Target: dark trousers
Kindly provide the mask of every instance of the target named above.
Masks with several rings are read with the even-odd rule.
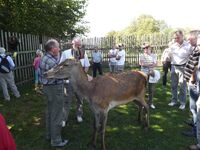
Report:
[[[153,98],[155,91],[155,83],[148,83],[148,103],[149,105],[153,104]]]
[[[167,75],[169,68],[171,71],[171,62],[167,62],[163,64],[163,73],[164,71],[163,78],[163,86],[166,86],[167,84]]]
[[[101,63],[93,63],[93,77],[96,77],[97,69],[99,73],[99,75],[100,75],[104,74],[102,72],[102,67]]]
[[[73,97],[74,94],[76,98],[76,106],[77,104],[76,111],[76,115],[82,117],[83,115],[83,98],[80,98],[82,97],[78,95],[73,89],[71,82],[67,83],[64,85],[65,91],[66,89],[65,93],[64,108],[64,121],[68,121],[68,118],[70,110]]]

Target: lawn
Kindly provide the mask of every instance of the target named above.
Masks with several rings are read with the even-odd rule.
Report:
[[[182,136],[180,132],[191,129],[183,123],[184,120],[188,120],[191,116],[189,110],[188,101],[186,110],[182,111],[178,109],[178,106],[172,108],[167,105],[170,101],[171,96],[170,91],[170,86],[168,85],[166,92],[162,91],[161,80],[156,87],[156,93],[154,97],[155,110],[150,110],[150,130],[147,132],[142,129],[140,124],[137,121],[137,107],[133,102],[126,105],[122,105],[113,109],[109,112],[106,133],[106,142],[107,150],[183,150],[187,149],[188,145],[196,143],[196,139]],[[20,87],[22,97],[19,99],[12,98],[10,102],[6,102],[2,100],[2,93],[0,93],[0,111],[4,116],[16,142],[18,150],[52,150],[56,148],[50,148],[50,142],[45,140],[45,131],[44,114],[46,103],[44,97],[35,93],[32,87]],[[69,139],[69,144],[61,150],[87,150],[87,144],[89,141],[92,134],[92,127],[93,117],[86,101],[84,102],[84,121],[81,123],[77,123],[75,117],[75,103],[73,102],[69,118],[69,123],[63,130],[63,137]],[[97,148],[98,150],[100,147],[99,142]]]

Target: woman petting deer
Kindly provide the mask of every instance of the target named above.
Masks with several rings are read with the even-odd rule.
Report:
[[[122,73],[115,75],[105,75],[95,78],[91,81],[88,81],[87,75],[83,69],[79,60],[75,59],[66,59],[62,63],[46,72],[45,75],[47,78],[51,78],[62,79],[69,78],[74,90],[83,98],[87,100],[94,115],[94,129],[93,134],[90,145],[92,149],[95,149],[96,147],[97,134],[99,133],[101,137],[101,150],[106,150],[105,141],[105,131],[107,120],[109,110],[119,105],[128,103],[129,102],[135,101],[139,107],[138,120],[141,121],[144,119],[144,125],[147,130],[149,123],[149,111],[147,103],[145,101],[145,93],[147,80],[147,76],[143,73],[139,71],[130,71]]]

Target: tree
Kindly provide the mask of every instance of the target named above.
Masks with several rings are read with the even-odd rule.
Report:
[[[164,22],[166,21],[161,20],[157,20],[152,17],[153,16],[147,15],[141,15],[135,20],[127,27],[121,31],[117,32],[114,33],[113,31],[108,33],[109,36],[113,35],[114,36],[134,36],[132,35],[137,36],[146,35],[154,33],[167,33],[172,32],[172,28],[168,27],[168,25]]]
[[[87,0],[0,0],[0,28],[5,30],[17,32],[26,33],[40,34],[55,37],[61,37],[66,35],[66,32],[69,36],[73,36],[78,33],[82,34],[87,31],[87,27],[84,26],[83,18],[85,14],[87,4]],[[83,23],[79,26],[78,23]]]

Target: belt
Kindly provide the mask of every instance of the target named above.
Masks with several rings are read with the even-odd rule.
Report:
[[[56,85],[60,85],[64,83],[56,83],[54,84],[44,84],[44,86],[49,86]]]
[[[187,64],[185,63],[180,65],[174,64],[171,65],[178,66],[185,66]]]

